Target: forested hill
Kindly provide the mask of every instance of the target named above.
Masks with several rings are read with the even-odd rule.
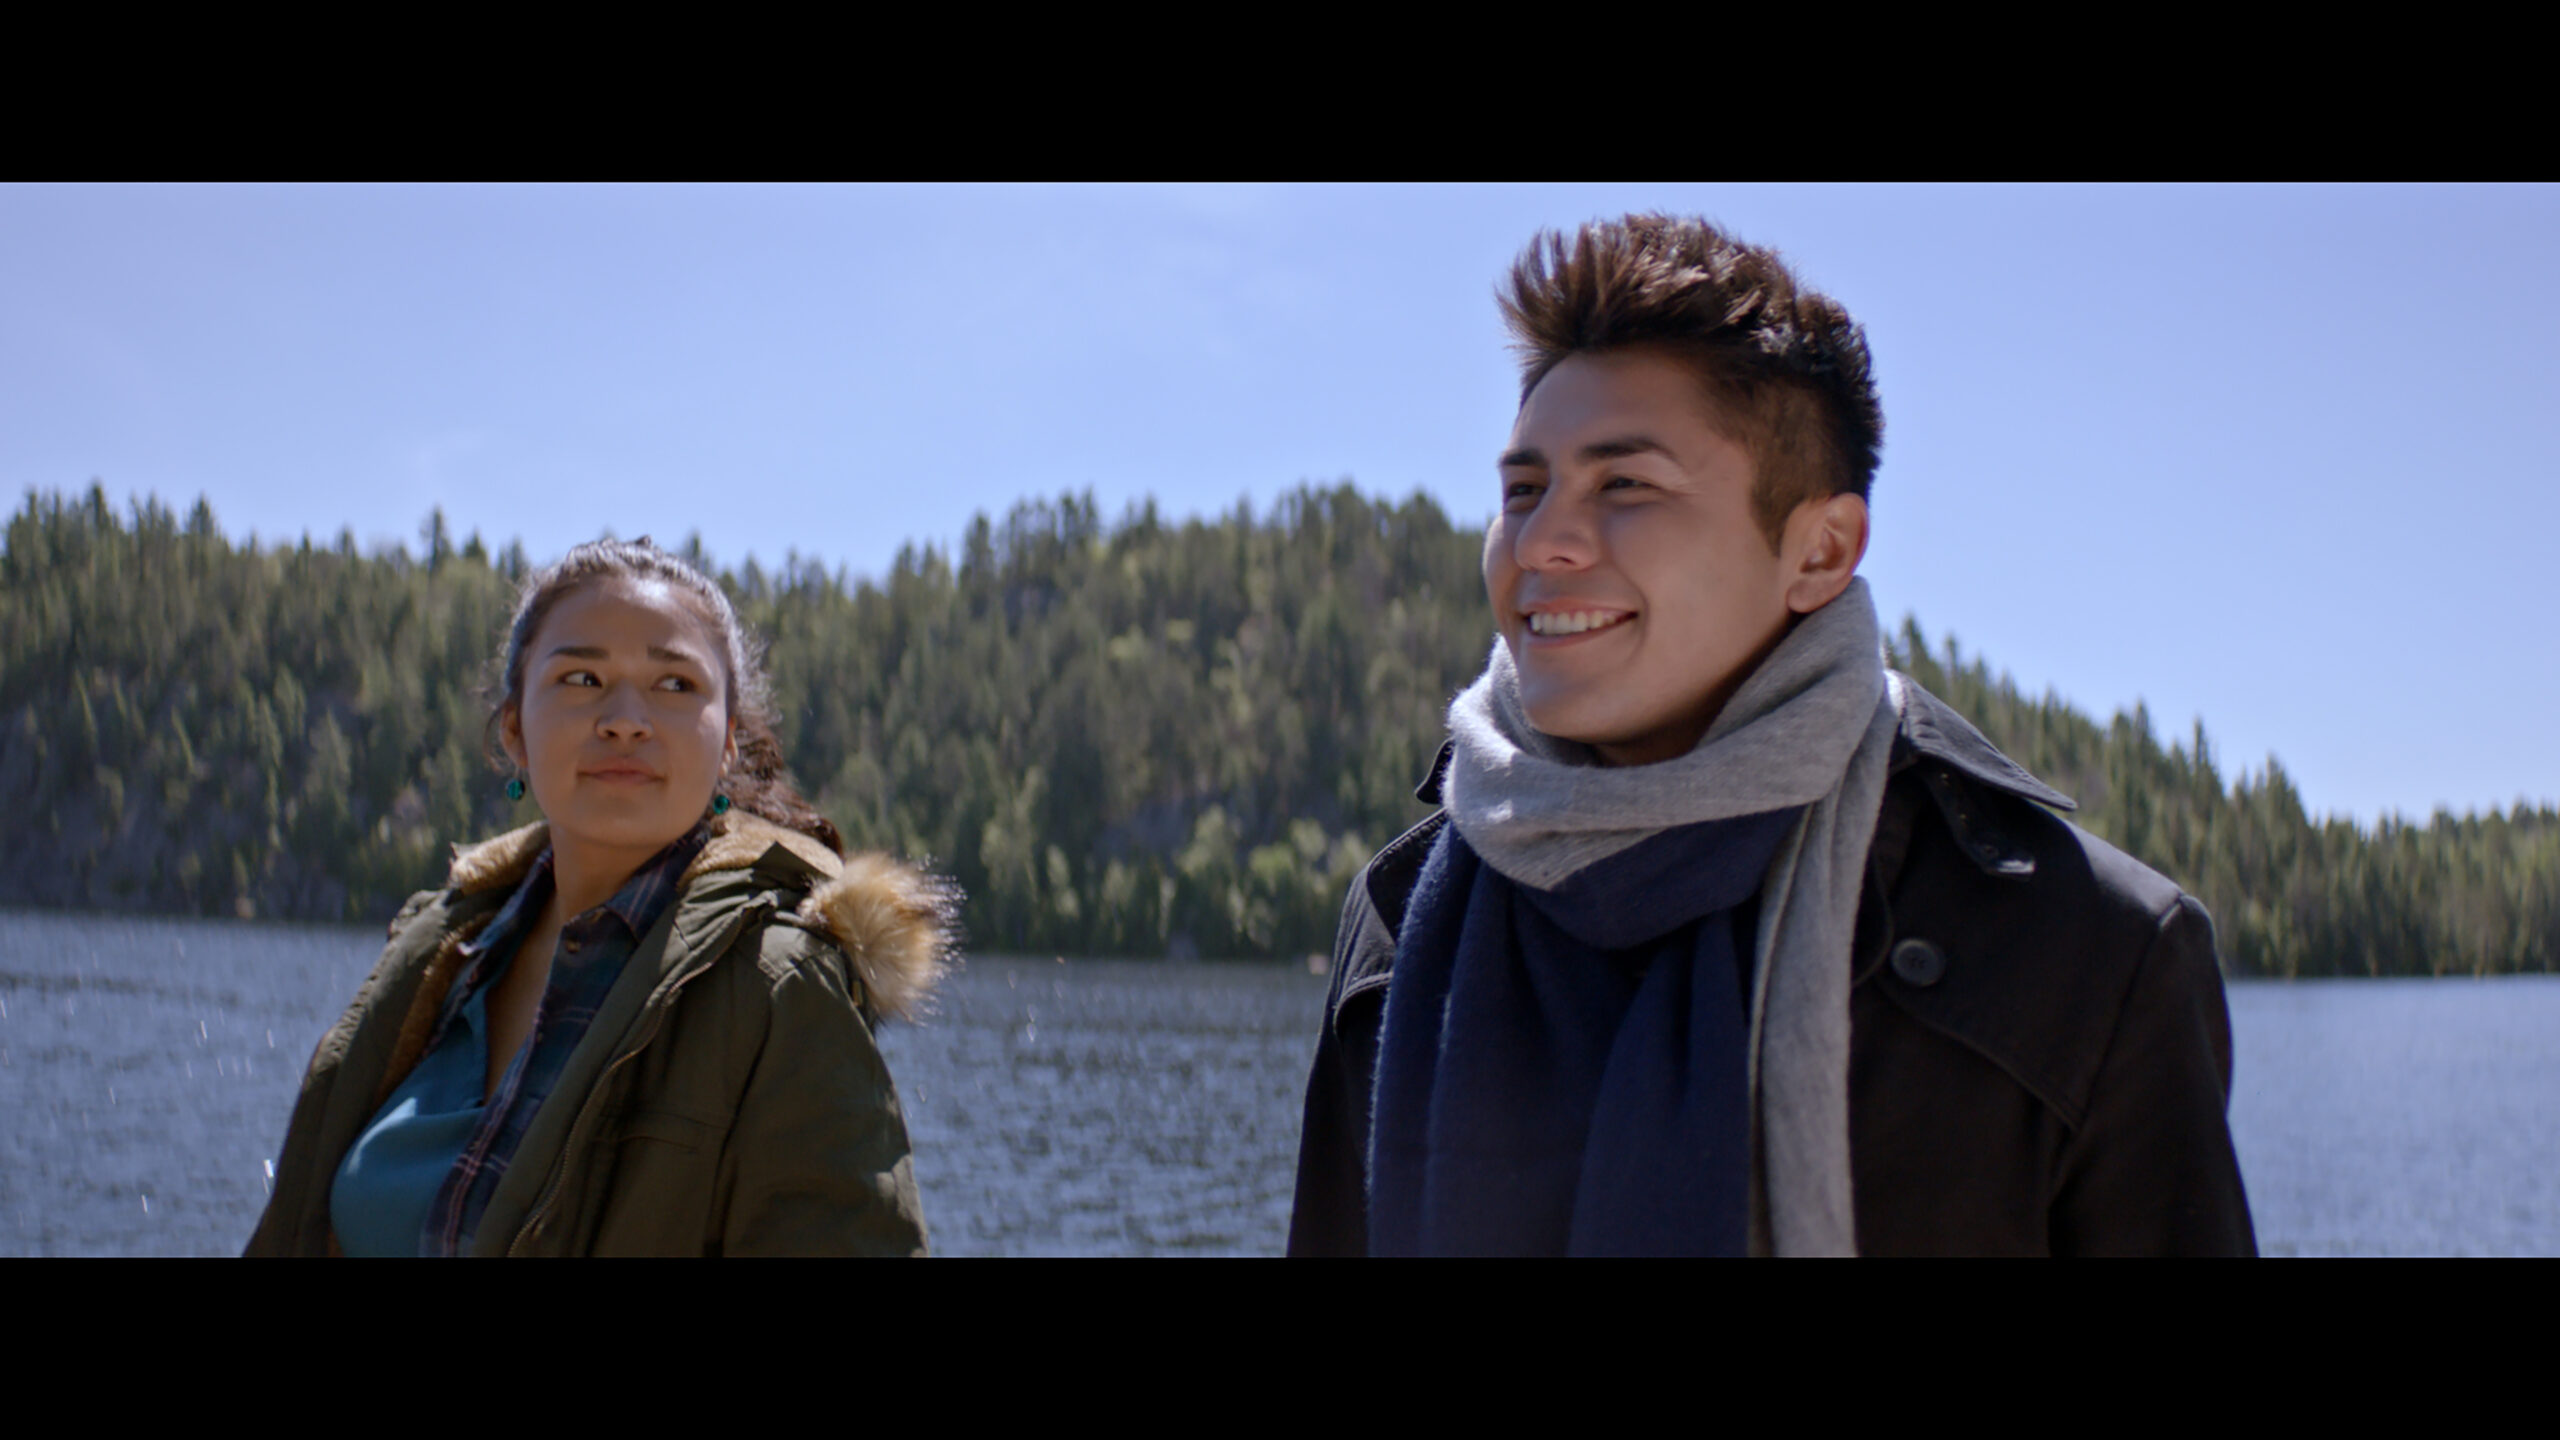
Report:
[[[1381,505],[1347,487],[1292,492],[1268,511],[1168,525],[1148,506],[1106,524],[1088,497],[1032,504],[974,523],[955,555],[910,547],[881,581],[851,584],[807,561],[721,572],[743,613],[770,638],[783,742],[806,788],[853,842],[929,857],[963,884],[973,949],[1068,954],[1296,955],[1327,948],[1346,883],[1372,849],[1425,814],[1410,792],[1439,743],[1446,700],[1479,670],[1491,641],[1478,575],[1479,533],[1455,527],[1427,498]],[[526,557],[453,540],[434,516],[418,553],[358,554],[354,544],[234,547],[201,501],[184,520],[155,500],[120,514],[95,486],[83,497],[33,495],[10,521],[0,565],[0,799],[17,822],[0,831],[0,904],[346,919],[386,917],[407,892],[440,881],[447,845],[532,819],[481,756],[485,680]],[[2285,974],[2552,971],[2560,957],[2560,812],[2542,808],[2374,828],[2310,821],[2278,766],[2224,779],[2201,732],[2164,746],[2140,711],[2099,724],[2049,696],[2036,699],[1904,622],[1894,659],[2020,761],[2083,802],[2076,820],[2178,879],[2210,905],[2235,972]]]

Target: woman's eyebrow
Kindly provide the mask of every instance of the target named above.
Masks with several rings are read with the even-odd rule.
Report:
[[[551,649],[545,658],[563,657],[594,660],[610,659],[612,653],[605,647],[590,645],[564,644]],[[647,656],[651,659],[666,662],[680,662],[699,666],[705,663],[699,656],[688,650],[651,644],[645,647]]]

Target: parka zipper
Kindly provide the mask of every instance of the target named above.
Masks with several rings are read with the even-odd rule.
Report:
[[[600,1073],[587,1095],[547,1179],[545,1190],[516,1232],[505,1253],[510,1259],[524,1254],[524,1246],[540,1228],[565,1181],[570,1158],[581,1152],[580,1142],[595,1121],[596,1108],[615,1072],[645,1051],[680,996],[680,991],[725,955],[740,933],[751,923],[772,916],[775,906],[762,897],[748,904],[732,924],[716,936],[716,941],[703,947],[704,957],[668,981],[661,996],[649,1006],[646,1025],[636,1041],[617,1054]]]

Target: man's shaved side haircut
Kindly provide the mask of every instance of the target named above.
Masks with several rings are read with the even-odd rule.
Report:
[[[1522,360],[1522,401],[1554,366],[1576,353],[1655,349],[1691,366],[1712,398],[1719,428],[1753,455],[1757,471],[1752,510],[1774,552],[1788,516],[1800,502],[1848,493],[1867,498],[1878,459],[1883,423],[1863,331],[1831,297],[1803,288],[1775,251],[1739,242],[1704,220],[1651,213],[1585,224],[1570,238],[1542,230],[1519,257],[1498,299]]]

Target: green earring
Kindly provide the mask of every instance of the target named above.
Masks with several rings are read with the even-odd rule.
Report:
[[[505,784],[505,793],[510,801],[519,801],[524,798],[526,791],[525,781],[520,777],[510,777]]]
[[[724,794],[716,794],[713,798],[711,805],[711,811],[715,816],[726,814],[732,807],[731,798]]]

